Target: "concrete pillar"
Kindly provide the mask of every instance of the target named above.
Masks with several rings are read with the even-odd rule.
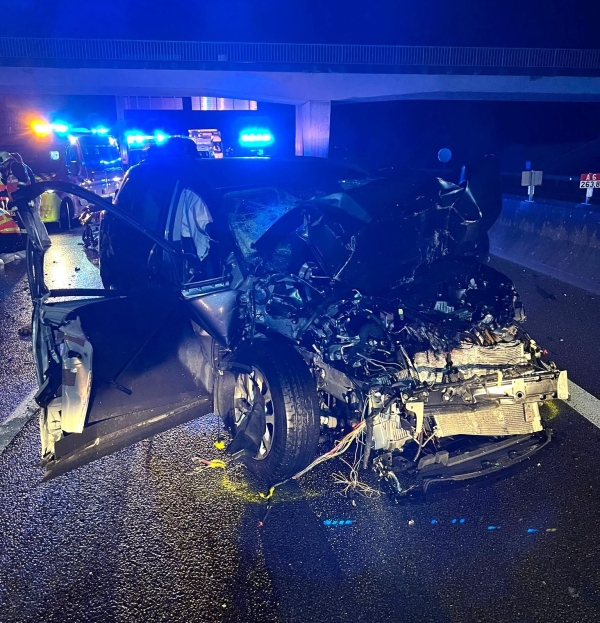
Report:
[[[126,165],[128,165],[128,152],[125,134],[125,120],[124,113],[125,105],[124,98],[120,96],[115,96],[115,100],[117,123],[117,141],[118,139],[122,162]]]
[[[331,101],[309,101],[303,104],[296,105],[296,132],[295,151],[296,155],[327,157],[329,148]]]

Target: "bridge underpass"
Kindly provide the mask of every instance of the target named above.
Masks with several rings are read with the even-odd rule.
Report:
[[[296,44],[274,44],[156,41],[23,39],[3,37],[0,41],[0,82],[5,95],[110,95],[116,97],[117,110],[123,112],[119,98],[130,96],[165,96],[190,97],[203,95],[296,105],[296,154],[327,157],[328,153],[331,102],[351,103],[411,99],[422,100],[437,99],[537,101],[600,101],[600,50],[535,49]]]

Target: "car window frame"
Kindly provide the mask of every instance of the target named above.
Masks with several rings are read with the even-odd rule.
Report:
[[[9,208],[15,208],[25,228],[28,239],[28,249],[27,253],[30,266],[29,275],[30,290],[34,300],[47,296],[99,296],[101,290],[89,288],[79,288],[67,289],[53,291],[45,285],[43,268],[45,251],[52,245],[45,226],[42,222],[34,203],[35,199],[48,190],[70,194],[85,200],[94,205],[100,210],[105,210],[141,233],[168,254],[176,272],[181,259],[181,252],[168,241],[131,217],[109,201],[88,190],[67,182],[49,180],[20,188],[14,193]],[[176,289],[181,289],[183,281],[181,274]]]

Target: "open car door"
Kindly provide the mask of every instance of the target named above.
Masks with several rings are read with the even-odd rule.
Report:
[[[78,196],[122,219],[149,237],[163,252],[167,260],[177,266],[177,252],[168,242],[140,225],[112,204],[81,188],[62,182],[44,182],[26,187],[15,193],[14,204],[28,235],[27,259],[29,284],[33,302],[33,349],[39,388],[35,398],[41,408],[40,423],[42,446],[42,460],[47,469],[45,479],[54,477],[157,433],[212,411],[213,405],[211,379],[206,373],[210,355],[203,351],[203,340],[197,339],[178,288],[150,288],[132,292],[98,289],[49,290],[44,281],[44,256],[51,242],[32,200],[47,190],[67,192]]]

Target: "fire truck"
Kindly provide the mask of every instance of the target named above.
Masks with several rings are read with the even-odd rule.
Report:
[[[117,191],[124,176],[124,170],[117,141],[105,128],[85,129],[81,128],[71,129],[65,124],[46,124],[38,123],[33,125],[32,132],[0,137],[0,148],[10,152],[19,152],[25,163],[32,169],[37,181],[53,179],[80,185],[104,198],[111,198]],[[43,194],[40,201],[40,214],[43,221],[47,223],[57,222],[64,228],[70,228],[72,220],[76,219],[87,206],[88,202],[69,194],[48,192]]]

